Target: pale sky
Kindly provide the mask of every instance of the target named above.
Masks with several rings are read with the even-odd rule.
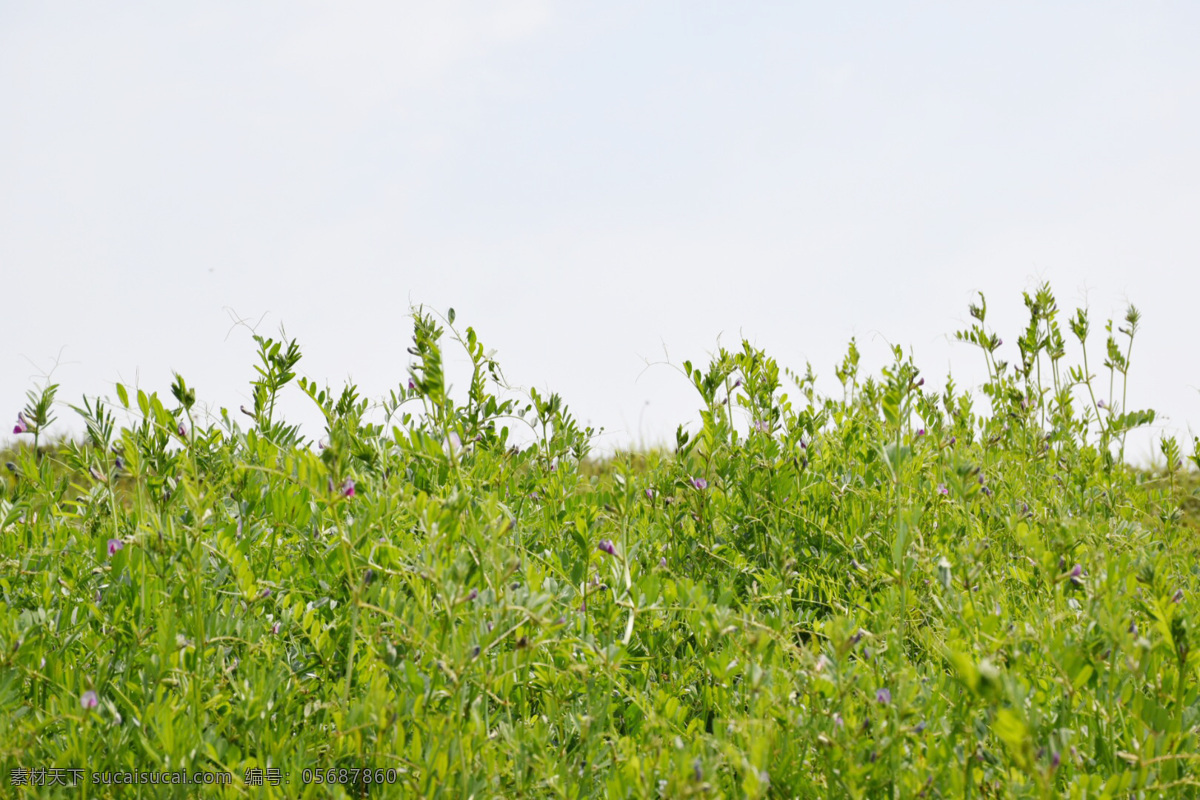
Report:
[[[1103,358],[1103,321],[1134,302],[1144,315],[1133,355],[1129,403],[1167,416],[1153,434],[1200,432],[1200,359],[1195,354],[1200,248],[1200,7],[1192,3],[770,3],[728,2],[30,3],[0,0],[0,269],[7,296],[0,353],[0,415],[14,420],[28,390],[52,367],[64,403],[113,392],[117,380],[168,396],[172,371],[181,372],[212,410],[248,402],[254,345],[241,317],[274,337],[282,324],[304,349],[301,374],[337,386],[349,378],[376,399],[407,380],[410,303],[456,309],[460,326],[473,325],[516,386],[559,391],[580,421],[605,428],[600,449],[672,441],[676,424],[697,422],[698,397],[672,365],[748,339],[799,373],[811,362],[826,392],[849,338],[857,335],[867,370],[884,363],[890,342],[911,349],[924,374],[939,385],[952,367],[959,385],[979,383],[984,365],[972,348],[949,340],[982,290],[1010,361],[1026,314],[1020,294],[1050,280],[1065,314],[1086,303],[1093,314],[1095,372]],[[297,388],[289,407],[314,440],[322,431]]]

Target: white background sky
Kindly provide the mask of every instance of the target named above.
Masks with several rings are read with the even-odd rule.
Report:
[[[1050,280],[1064,311],[1091,306],[1099,372],[1104,321],[1134,302],[1144,315],[1134,352],[1129,405],[1158,409],[1168,432],[1200,431],[1200,376],[1195,317],[1200,290],[1200,6],[1190,3],[777,3],[617,2],[369,3],[23,3],[0,0],[0,273],[5,291],[0,359],[0,414],[15,419],[25,394],[51,367],[63,401],[113,393],[117,380],[168,396],[172,370],[182,373],[214,410],[248,401],[254,343],[232,314],[301,340],[301,374],[337,385],[349,378],[375,398],[406,380],[410,302],[456,309],[460,326],[473,325],[515,385],[560,391],[580,421],[607,428],[601,448],[671,440],[677,423],[696,421],[697,398],[677,371],[645,362],[704,360],[719,342],[734,348],[744,336],[799,373],[809,361],[828,392],[849,338],[857,335],[867,368],[877,368],[899,342],[938,385],[952,365],[960,385],[981,379],[979,354],[947,337],[966,323],[968,305],[982,290],[1010,361],[1025,313],[1020,292]],[[293,405],[313,439],[322,431],[298,399]]]

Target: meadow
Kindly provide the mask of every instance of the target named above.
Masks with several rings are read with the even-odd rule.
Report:
[[[699,423],[679,430],[674,449],[591,458],[592,430],[579,426],[558,394],[513,391],[473,329],[455,327],[454,315],[414,310],[411,371],[382,403],[297,378],[300,345],[258,336],[251,405],[199,420],[195,392],[180,376],[164,395],[125,388],[69,406],[87,428],[85,440],[46,443],[44,433],[63,409],[51,384],[33,389],[17,421],[0,494],[0,795],[6,797],[1143,798],[1200,796],[1199,701],[1193,631],[1198,602],[1197,445],[1163,438],[1161,468],[1133,470],[1124,460],[1127,433],[1153,423],[1154,412],[1124,407],[1138,311],[1096,330],[1085,309],[1066,315],[1045,285],[1024,296],[1030,322],[1004,347],[981,298],[959,339],[988,363],[983,387],[934,389],[902,349],[878,375],[861,375],[855,342],[834,370],[842,392],[819,394],[813,372],[793,373],[750,344],[681,367],[697,394]],[[275,411],[283,392],[302,392],[320,409],[327,426],[315,441]],[[100,776],[180,772],[229,773],[223,785],[112,785]],[[450,348],[464,350],[473,368],[465,390],[449,391],[445,365]]]

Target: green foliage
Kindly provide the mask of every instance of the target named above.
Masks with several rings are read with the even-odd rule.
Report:
[[[811,367],[798,376],[748,344],[682,370],[700,397],[700,428],[678,432],[675,451],[588,460],[592,429],[581,428],[555,392],[514,393],[474,332],[417,308],[407,381],[382,402],[383,424],[353,384],[336,391],[297,377],[298,344],[259,337],[248,428],[224,410],[216,426],[192,418],[197,394],[177,375],[170,404],[118,384],[116,401],[83,398],[84,442],[15,450],[0,491],[0,775],[7,796],[54,796],[51,788],[13,785],[13,769],[48,765],[99,771],[224,771],[233,782],[203,790],[212,797],[474,796],[479,797],[1196,797],[1200,710],[1195,639],[1197,479],[1173,438],[1160,442],[1167,466],[1160,475],[1131,471],[1121,459],[1126,433],[1154,416],[1123,407],[1137,311],[1106,342],[1107,393],[1100,397],[1087,365],[1087,312],[1069,318],[1082,361],[1070,365],[1053,295],[1045,285],[1024,299],[1030,316],[1010,368],[981,300],[960,340],[981,347],[989,370],[981,401],[952,383],[934,392],[900,348],[879,376],[860,377],[856,342],[836,371],[843,397],[820,396]],[[320,410],[326,426],[315,452],[276,412],[276,400],[292,381]],[[463,347],[473,366],[465,397],[453,397],[445,372],[445,342]],[[55,386],[47,386],[22,413],[33,437],[50,423]],[[288,783],[250,785],[254,770],[279,770]],[[155,787],[153,797],[192,797],[193,787]],[[136,421],[120,429],[111,410],[118,405]],[[102,785],[91,796],[123,796]]]

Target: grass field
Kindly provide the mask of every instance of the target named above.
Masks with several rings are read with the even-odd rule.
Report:
[[[700,423],[671,450],[589,459],[589,438],[557,395],[512,394],[473,331],[417,310],[410,373],[380,409],[349,386],[332,391],[295,378],[299,346],[260,337],[251,408],[227,411],[216,425],[192,419],[196,396],[181,377],[164,397],[119,387],[115,398],[79,401],[88,440],[40,447],[57,405],[52,386],[35,389],[17,425],[23,445],[8,452],[0,507],[0,797],[562,797],[1135,798],[1200,796],[1196,633],[1198,533],[1195,458],[1164,439],[1162,468],[1151,473],[1124,465],[1124,436],[1154,416],[1123,407],[1137,310],[1096,336],[1084,311],[1065,317],[1045,286],[1025,298],[1031,322],[1014,339],[1020,362],[1004,364],[982,300],[959,339],[978,348],[991,376],[981,391],[933,390],[902,350],[879,375],[860,375],[855,345],[836,369],[842,396],[819,395],[812,374],[793,375],[750,345],[683,368],[697,390]],[[307,393],[328,422],[317,444],[274,412],[281,391]],[[229,774],[224,785],[112,785],[127,770],[144,780],[179,771]],[[449,348],[465,348],[475,369],[466,393],[448,397],[442,363]],[[114,406],[130,409],[140,423],[119,429]]]

